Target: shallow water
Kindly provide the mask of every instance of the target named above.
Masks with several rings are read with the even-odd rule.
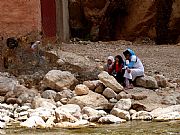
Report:
[[[180,135],[180,121],[162,122],[156,122],[138,121],[132,121],[134,122],[129,122],[116,125],[115,124],[109,125],[99,125],[95,127],[89,128],[71,129],[61,129],[63,128],[55,129],[31,129],[13,128],[4,130],[0,130],[0,134],[13,135],[71,135],[108,135],[154,135]]]

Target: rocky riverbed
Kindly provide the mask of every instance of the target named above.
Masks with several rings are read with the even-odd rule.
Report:
[[[48,56],[56,60],[53,64],[57,66],[46,73],[37,72],[31,75],[22,75],[15,77],[7,73],[0,73],[0,128],[7,128],[11,125],[15,124],[21,127],[34,128],[70,128],[91,127],[95,127],[99,124],[119,124],[138,120],[162,122],[180,120],[180,80],[177,76],[172,79],[167,77],[160,73],[152,74],[145,73],[146,75],[135,80],[136,87],[131,90],[126,90],[111,76],[106,72],[102,70],[102,64],[104,64],[101,57],[95,59],[78,54],[71,51],[66,51],[62,45],[61,50],[52,50],[48,52]],[[89,45],[79,45],[78,46],[88,47]],[[95,48],[95,52],[101,48]],[[72,44],[66,48],[72,46],[76,47]],[[130,42],[130,47],[133,47]],[[93,57],[97,56],[97,54],[92,56]],[[179,71],[176,69],[178,74]]]

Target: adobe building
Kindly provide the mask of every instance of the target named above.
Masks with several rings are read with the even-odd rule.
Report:
[[[5,38],[10,37],[16,37],[25,36],[34,32],[40,32],[42,33],[44,38],[57,38],[61,40],[61,41],[65,41],[69,40],[69,21],[68,4],[68,0],[5,0],[0,2],[0,36]]]

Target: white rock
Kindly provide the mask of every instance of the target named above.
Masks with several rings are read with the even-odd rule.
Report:
[[[24,112],[20,112],[19,115],[20,116],[24,116],[30,114],[26,111],[22,111]]]
[[[138,111],[131,109],[129,111],[130,115],[132,115]]]
[[[54,122],[56,118],[53,116],[51,116],[51,118],[50,116],[46,122],[46,127],[51,128],[55,126],[55,123]]]
[[[165,121],[176,120],[180,120],[180,112],[172,112],[164,114],[163,114],[154,119],[154,121],[162,121],[160,122]]]
[[[1,104],[0,105],[0,109],[9,110],[7,111],[13,112],[14,108],[13,105]]]
[[[6,127],[6,126],[5,122],[1,122],[0,120],[0,128],[2,129]]]
[[[29,116],[31,117],[32,116],[38,116],[42,118],[42,119],[46,121],[48,118],[55,115],[55,111],[52,109],[50,109],[41,107],[39,108],[38,108],[29,112]]]
[[[59,122],[65,122],[63,121],[70,122],[75,122],[79,120],[68,112],[64,110],[63,110],[60,108],[56,108],[55,113],[56,120],[59,124]]]
[[[121,110],[129,110],[131,107],[131,103],[132,105],[131,100],[132,99],[121,99],[115,104],[114,108],[117,108]]]
[[[31,108],[28,106],[21,106],[23,107],[18,107],[15,111],[19,113],[25,111],[26,111]]]
[[[127,120],[120,119],[120,118],[113,115],[108,115],[103,117],[102,117],[97,121],[100,123],[106,124],[119,123],[124,122]]]
[[[74,123],[69,122],[65,122],[57,123],[55,126],[59,128],[78,128],[83,127],[88,125],[90,123],[86,120],[81,120],[79,121],[78,121]]]
[[[122,119],[129,120],[130,120],[130,115],[128,111],[117,109],[119,108],[113,108],[110,113],[113,115],[118,117]]]
[[[142,111],[140,111],[135,113],[131,116],[132,121],[133,120],[151,120],[152,118],[152,116],[150,112]]]
[[[45,128],[46,126],[46,124],[42,118],[38,116],[31,116],[31,117],[26,120],[26,121],[21,123],[20,126],[30,128],[36,127]]]
[[[89,93],[89,89],[86,85],[80,84],[75,87],[75,91],[76,95],[80,96],[83,95],[87,95]]]
[[[103,92],[103,95],[108,99],[114,98],[118,95],[110,88],[106,88]]]
[[[76,114],[80,114],[81,113],[81,109],[79,105],[73,104],[66,104],[68,105],[63,105],[57,108],[60,110],[62,110],[71,114],[72,115]]]
[[[124,87],[120,85],[113,76],[111,76],[106,72],[105,71],[101,72],[98,76],[98,77],[100,80],[105,86],[110,88],[117,93],[121,92],[124,88],[122,88]]]
[[[4,115],[6,116],[0,116],[0,120],[6,122],[4,123],[8,123],[14,120],[14,119],[11,118],[11,117]]]
[[[105,111],[101,110],[96,110],[90,107],[84,107],[82,110],[82,114],[86,114],[88,117],[92,117],[105,116],[107,113]]]

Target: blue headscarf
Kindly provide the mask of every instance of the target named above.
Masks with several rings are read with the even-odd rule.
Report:
[[[127,50],[130,52],[131,56],[136,54],[135,53],[135,52],[129,48]]]

